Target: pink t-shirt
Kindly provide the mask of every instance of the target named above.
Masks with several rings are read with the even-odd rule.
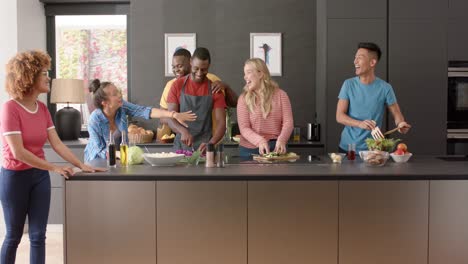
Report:
[[[257,148],[262,141],[267,141],[272,139],[276,139],[284,143],[288,142],[290,136],[294,126],[292,110],[288,95],[282,89],[276,89],[272,98],[272,108],[267,118],[263,118],[260,106],[255,107],[253,113],[250,112],[242,94],[238,99],[237,112],[237,117],[241,136],[240,145],[247,148]]]
[[[27,164],[15,159],[13,154],[5,138],[5,136],[16,134],[21,135],[24,147],[26,149],[41,159],[45,159],[43,147],[48,137],[48,130],[55,128],[52,121],[49,111],[44,103],[37,101],[35,111],[30,111],[18,102],[14,100],[10,100],[3,104],[1,111],[0,128],[1,132],[3,160],[3,167],[12,170],[24,170],[32,168],[31,166]]]

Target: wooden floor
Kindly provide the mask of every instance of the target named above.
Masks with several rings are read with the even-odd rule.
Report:
[[[63,264],[63,233],[61,225],[53,225],[48,227],[46,238],[46,264]],[[17,252],[16,263],[19,264],[29,264],[29,255],[30,247],[29,238],[27,233],[25,233],[18,248]],[[3,241],[3,234],[0,238],[0,245]]]

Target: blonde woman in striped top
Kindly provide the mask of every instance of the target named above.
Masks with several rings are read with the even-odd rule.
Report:
[[[258,58],[253,58],[246,61],[244,67],[244,79],[246,83],[244,90],[238,100],[237,113],[239,128],[241,133],[240,148],[240,157],[249,157],[253,154],[264,154],[273,151],[280,153],[286,153],[286,145],[293,130],[293,116],[289,98],[285,91],[279,88],[277,83],[272,80],[268,68],[264,61]]]

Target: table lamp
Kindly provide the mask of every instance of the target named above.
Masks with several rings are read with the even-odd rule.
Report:
[[[81,127],[81,116],[79,111],[69,106],[70,103],[77,103],[81,104],[85,102],[84,88],[84,84],[83,80],[75,79],[52,79],[51,98],[50,103],[65,103],[68,105],[56,112],[55,117],[55,126],[59,137],[63,140],[75,140],[79,138]]]

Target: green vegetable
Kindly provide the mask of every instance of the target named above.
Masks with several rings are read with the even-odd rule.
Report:
[[[201,152],[198,150],[194,152],[193,151],[192,156],[187,157],[187,162],[190,164],[194,165],[198,165],[198,163],[200,159]]]
[[[265,157],[268,158],[276,157],[280,156],[280,154],[276,152],[271,152],[267,154],[262,155]]]
[[[399,139],[387,139],[387,138],[375,140],[372,138],[367,138],[365,141],[369,150],[378,150],[383,151],[392,152],[397,142],[402,141]]]
[[[136,146],[131,146],[133,147],[128,148],[128,164],[131,165],[139,164],[143,163],[144,158],[143,157],[143,151],[140,147]]]

